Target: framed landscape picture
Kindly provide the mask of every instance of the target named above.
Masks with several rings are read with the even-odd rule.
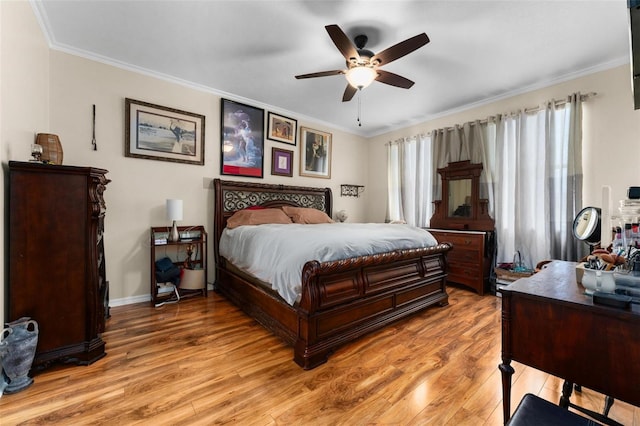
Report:
[[[271,174],[273,175],[293,177],[293,169],[292,165],[293,161],[293,151],[276,148],[272,146],[272,165]]]
[[[182,163],[204,165],[204,151],[205,117],[202,115],[126,98],[125,103],[125,157],[131,157]]]
[[[292,145],[296,145],[297,121],[293,119],[270,112],[268,114],[268,125],[267,138],[271,140],[287,143]]]
[[[299,174],[303,176],[323,178],[331,178],[331,162],[332,134],[325,132],[304,127],[301,127],[300,134],[300,170]]]
[[[221,99],[221,175],[228,175],[263,178],[264,151],[264,110],[262,109],[225,99]]]

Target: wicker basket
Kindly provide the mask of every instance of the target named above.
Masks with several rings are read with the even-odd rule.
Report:
[[[515,272],[511,270],[495,267],[494,269],[496,276],[497,280],[508,281],[515,281],[521,278],[531,277],[534,273],[534,271],[520,272]]]
[[[58,136],[54,134],[38,133],[36,137],[36,144],[41,145],[43,149],[41,160],[42,162],[51,164],[60,165],[63,163],[63,150]]]

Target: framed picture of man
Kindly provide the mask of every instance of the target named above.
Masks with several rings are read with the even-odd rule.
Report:
[[[327,132],[312,129],[305,127],[301,127],[300,132],[300,176],[323,178],[331,178],[331,162],[332,134]]]

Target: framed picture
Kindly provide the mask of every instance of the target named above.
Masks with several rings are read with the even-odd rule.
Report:
[[[274,175],[293,177],[293,169],[292,165],[293,161],[293,151],[276,148],[272,146],[272,163],[271,174]]]
[[[184,111],[126,98],[125,103],[125,156],[130,157],[182,163],[204,165],[204,150],[205,116]]]
[[[296,145],[297,124],[297,120],[286,117],[270,112],[268,112],[268,127],[267,138],[276,141]]]
[[[221,175],[230,175],[263,178],[264,146],[264,111],[265,110],[222,98],[221,111]]]
[[[300,175],[305,176],[323,178],[331,178],[331,151],[332,137],[331,133],[311,129],[305,127],[301,127],[300,134]]]

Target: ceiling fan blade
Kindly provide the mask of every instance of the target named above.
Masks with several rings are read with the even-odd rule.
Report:
[[[338,49],[342,54],[345,58],[347,62],[351,62],[352,57],[358,62],[360,58],[356,48],[345,33],[342,31],[338,25],[327,25],[325,27],[330,37]]]
[[[327,71],[312,73],[300,75],[295,76],[296,79],[302,79],[320,77],[330,76],[343,74],[347,71],[343,70],[334,70],[330,71]]]
[[[357,91],[358,90],[349,84],[348,84],[343,95],[342,102],[347,102],[351,100]]]
[[[406,78],[396,74],[386,71],[379,69],[375,69],[378,74],[375,80],[379,82],[383,83],[397,87],[408,89],[414,85],[414,82]]]
[[[426,44],[430,41],[428,37],[424,32],[411,38],[407,39],[380,52],[371,59],[371,62],[378,61],[380,65],[384,65],[404,56],[418,49]]]

